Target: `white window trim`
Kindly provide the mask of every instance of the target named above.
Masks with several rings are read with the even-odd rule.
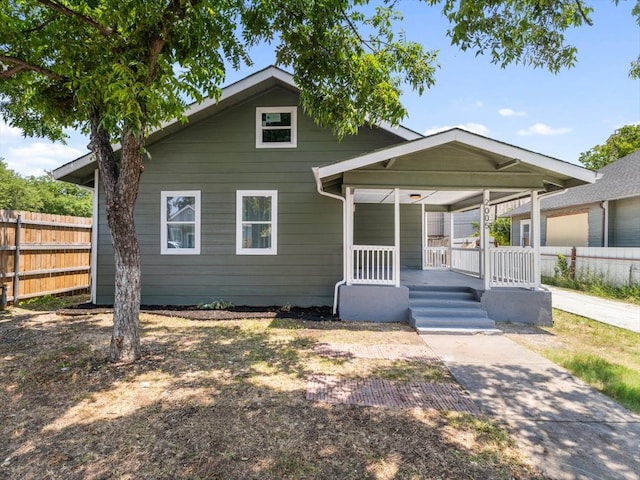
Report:
[[[270,149],[287,148],[297,148],[297,106],[275,106],[273,107],[256,107],[256,148],[266,148]],[[263,127],[261,119],[263,113],[291,113],[291,127]],[[291,129],[291,142],[263,142],[262,137],[262,132],[264,128],[273,129]]]
[[[201,191],[161,191],[161,213],[160,226],[161,230],[160,234],[161,250],[161,255],[199,255],[201,246],[200,240],[201,224]],[[194,212],[195,226],[194,230],[195,234],[194,248],[167,248],[167,223],[166,216],[167,212],[166,203],[167,197],[172,197],[174,196],[180,196],[195,197],[195,205]]]
[[[519,245],[523,247],[524,233],[524,226],[527,225],[529,226],[529,246],[531,246],[531,219],[522,219],[524,220],[520,220],[520,228],[519,235],[520,233]]]
[[[277,255],[278,221],[278,190],[238,190],[236,193],[236,255]],[[243,198],[249,196],[267,196],[271,197],[271,248],[244,248],[242,244],[243,236],[242,202]]]

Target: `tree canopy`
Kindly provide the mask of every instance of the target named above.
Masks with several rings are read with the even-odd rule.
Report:
[[[138,322],[140,291],[140,259],[133,212],[143,168],[145,137],[164,122],[180,117],[188,102],[218,97],[227,69],[251,64],[250,48],[265,41],[275,48],[277,64],[291,69],[301,93],[301,106],[320,125],[330,127],[337,136],[355,133],[362,124],[382,122],[398,123],[407,113],[400,100],[403,87],[421,91],[433,85],[438,53],[426,50],[397,31],[401,16],[393,0],[374,7],[360,0],[0,0],[0,114],[10,125],[21,128],[26,135],[62,139],[66,127],[80,128],[90,135],[89,149],[97,162],[114,249],[116,269],[114,308],[114,329],[110,353],[111,360],[134,360],[140,357]],[[424,0],[425,8],[439,8],[452,25],[448,33],[454,45],[486,55],[497,65],[521,63],[554,71],[575,64],[577,49],[565,41],[566,30],[589,23],[592,9],[581,0],[512,0],[506,1],[464,0]],[[120,143],[119,154],[114,153],[114,143]]]
[[[604,144],[594,146],[589,150],[580,154],[579,161],[586,167],[592,170],[598,170],[614,161],[640,149],[640,123],[633,125],[626,125],[616,130],[607,140]]]
[[[69,183],[57,181],[47,175],[24,177],[9,168],[4,161],[0,158],[0,209],[7,210],[19,210],[52,214],[88,217],[92,216],[92,195],[90,191]]]

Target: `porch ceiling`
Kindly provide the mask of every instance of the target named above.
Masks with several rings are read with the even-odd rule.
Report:
[[[400,189],[400,203],[405,204],[420,204],[442,206],[457,204],[461,202],[481,195],[483,191],[479,190],[437,191],[437,190],[412,189],[408,190]],[[356,188],[354,192],[354,203],[373,203],[394,204],[394,188],[380,189],[372,189]]]

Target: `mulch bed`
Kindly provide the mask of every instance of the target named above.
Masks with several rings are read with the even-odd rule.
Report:
[[[151,314],[195,320],[227,320],[273,318],[285,318],[318,321],[336,321],[340,320],[337,316],[333,315],[330,307],[293,307],[289,309],[283,309],[277,306],[263,307],[238,306],[228,309],[221,310],[203,309],[196,306],[169,306],[141,305],[141,313]],[[114,313],[111,305],[105,306],[86,303],[72,307],[56,310],[57,315],[70,316],[81,316]]]

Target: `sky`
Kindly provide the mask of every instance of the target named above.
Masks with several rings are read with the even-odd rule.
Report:
[[[576,164],[580,154],[605,141],[618,128],[624,125],[640,123],[640,80],[631,80],[628,75],[630,62],[638,57],[640,49],[640,28],[630,13],[636,0],[621,0],[618,6],[608,0],[594,0],[593,25],[570,31],[567,35],[569,42],[578,48],[578,61],[575,67],[553,74],[545,70],[524,66],[510,66],[504,69],[490,63],[490,58],[461,51],[451,46],[446,35],[447,24],[438,11],[412,0],[398,2],[397,8],[405,17],[400,25],[408,39],[419,42],[428,50],[439,50],[436,85],[419,96],[407,88],[402,98],[409,115],[401,124],[424,135],[453,127],[460,127],[485,136]],[[0,158],[4,158],[10,168],[23,175],[41,175],[86,153],[88,140],[77,132],[70,131],[67,144],[53,143],[45,139],[24,138],[20,130],[8,126],[0,120]],[[260,45],[250,52],[254,66],[227,71],[227,85],[276,62],[272,45]]]

